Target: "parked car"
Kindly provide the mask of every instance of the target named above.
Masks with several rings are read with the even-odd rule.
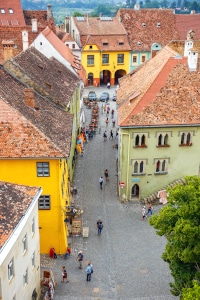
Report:
[[[100,101],[105,102],[106,100],[106,103],[109,99],[109,93],[105,92],[103,92],[100,97]]]
[[[114,94],[112,98],[113,101],[116,101],[116,95]]]
[[[97,97],[95,92],[94,91],[90,91],[88,95],[89,102],[90,101],[98,100],[97,99]]]

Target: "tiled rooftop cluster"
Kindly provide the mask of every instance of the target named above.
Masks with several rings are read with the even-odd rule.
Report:
[[[8,157],[12,158],[21,157],[65,157],[69,155],[73,121],[73,115],[59,108],[52,102],[40,96],[36,93],[34,93],[34,109],[25,103],[25,91],[27,87],[6,72],[5,70],[1,69],[0,72],[0,96],[2,99],[1,103],[0,118],[1,135],[0,136],[0,157],[3,158]]]
[[[200,75],[199,72],[190,72],[187,63],[187,58],[182,58],[179,53],[166,46],[153,58],[141,66],[137,71],[132,73],[121,79],[120,88],[117,95],[120,105],[118,112],[119,120],[119,124],[122,126],[140,126],[167,125],[190,124],[199,123],[199,118],[200,98],[198,90],[198,83],[200,79]]]
[[[36,49],[33,47],[29,47],[26,51],[21,53],[5,63],[4,68],[6,69],[20,80],[21,80],[32,87],[42,95],[45,96],[61,107],[65,108],[71,100],[73,94],[79,82],[79,78],[71,72],[62,64],[55,59],[54,58],[50,59],[47,58]]]
[[[139,10],[129,9],[119,9],[117,15],[120,19],[127,32],[130,45],[132,50],[142,51],[146,50],[150,50],[153,43],[158,43],[163,46],[168,45],[169,41],[178,39],[178,32],[175,25],[175,18],[172,10],[158,9],[143,9]]]
[[[23,217],[31,203],[39,188],[33,187],[29,187],[21,185],[16,185],[0,181],[0,186],[0,249],[9,238],[20,221]]]

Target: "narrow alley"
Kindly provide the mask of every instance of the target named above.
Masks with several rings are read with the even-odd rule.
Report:
[[[75,176],[73,184],[77,187],[77,194],[74,200],[76,205],[78,205],[82,208],[83,212],[82,216],[83,226],[89,227],[89,237],[85,238],[81,237],[75,237],[71,238],[72,253],[67,260],[60,256],[55,260],[55,264],[52,267],[57,283],[54,298],[56,300],[72,299],[76,300],[81,299],[96,299],[100,300],[115,299],[165,300],[178,299],[170,294],[169,282],[173,281],[167,264],[160,258],[165,245],[165,239],[157,236],[153,228],[149,225],[147,221],[142,221],[142,205],[139,203],[133,203],[121,204],[117,196],[117,174],[116,170],[117,149],[112,146],[116,143],[115,136],[116,130],[111,121],[111,115],[109,115],[109,122],[106,126],[106,115],[102,108],[102,103],[98,102],[101,133],[98,129],[96,134],[88,143],[84,144],[84,154],[77,159]],[[116,102],[111,100],[115,90],[114,86],[109,90],[103,87],[94,89],[99,96],[102,91],[109,91],[110,95],[109,105],[111,109],[114,109],[116,119]],[[89,260],[92,261],[94,271],[90,282],[86,282],[86,268]],[[83,269],[79,269],[76,259],[78,250],[82,250],[84,255]],[[61,271],[63,264],[67,268],[69,283],[61,283]],[[103,221],[104,227],[100,236],[97,235],[96,223],[99,218]],[[91,110],[84,106],[86,119],[85,126],[89,125]],[[102,175],[104,179],[103,189],[101,190],[99,186],[99,179]],[[104,169],[108,169],[109,175],[109,181],[105,181],[104,173]],[[104,142],[103,133],[106,129],[109,138]],[[114,135],[114,139],[109,139],[110,129],[113,129]],[[87,95],[89,88],[84,89],[84,95]],[[155,214],[160,207],[154,207]]]

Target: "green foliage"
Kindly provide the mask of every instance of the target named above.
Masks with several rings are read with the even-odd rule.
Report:
[[[181,299],[184,300],[200,300],[200,286],[197,281],[194,281],[193,283],[193,287],[191,288],[185,289],[184,287]]]
[[[85,14],[81,14],[80,12],[75,11],[73,14],[73,17],[85,16],[83,15]]]
[[[200,178],[196,176],[185,178],[186,184],[184,185],[178,185],[172,189],[168,190],[169,194],[168,205],[161,209],[158,215],[154,215],[149,221],[150,225],[154,226],[158,235],[167,237],[167,244],[162,257],[169,265],[172,275],[174,278],[174,283],[170,283],[172,294],[177,295],[182,294],[182,289],[191,287],[194,279],[200,279],[200,274],[199,270],[200,264]]]

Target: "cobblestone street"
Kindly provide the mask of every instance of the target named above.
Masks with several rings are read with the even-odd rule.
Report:
[[[165,246],[165,239],[156,235],[154,229],[150,226],[146,220],[142,222],[142,205],[139,203],[132,203],[122,204],[117,197],[117,174],[116,170],[117,149],[112,146],[116,143],[115,139],[109,141],[109,133],[112,128],[115,136],[116,128],[113,128],[111,120],[111,113],[109,116],[109,124],[106,126],[106,115],[103,111],[101,102],[99,102],[99,113],[101,132],[97,131],[95,136],[88,143],[84,144],[84,152],[83,156],[79,155],[76,164],[76,170],[73,184],[77,187],[78,192],[74,200],[76,205],[79,205],[83,210],[82,218],[83,226],[89,226],[89,238],[77,237],[70,238],[72,249],[72,255],[66,260],[60,256],[52,262],[51,268],[54,274],[57,283],[54,298],[56,300],[72,299],[76,300],[80,299],[87,300],[93,299],[104,300],[111,299],[166,300],[179,299],[170,294],[169,282],[173,281],[167,264],[160,258]],[[110,108],[115,110],[115,119],[116,117],[116,102],[112,101],[112,97],[116,87],[109,90],[104,87],[94,89],[99,97],[103,90],[109,92],[111,98],[109,102]],[[92,275],[91,282],[87,282],[85,270],[90,259],[93,265],[94,271]],[[84,258],[83,269],[79,270],[76,258],[78,250],[83,250]],[[66,266],[68,274],[69,283],[61,283],[61,272],[62,264]],[[104,176],[104,169],[108,169],[110,181],[105,182],[105,177],[102,191],[99,186],[99,180],[100,176]],[[96,222],[99,217],[105,223],[101,236],[97,236]],[[91,118],[91,110],[84,105],[86,120],[84,126],[88,126]],[[108,140],[104,142],[103,133],[107,129],[108,136]],[[85,88],[83,96],[86,96],[91,88]],[[153,212],[156,213],[160,207],[155,207]]]

